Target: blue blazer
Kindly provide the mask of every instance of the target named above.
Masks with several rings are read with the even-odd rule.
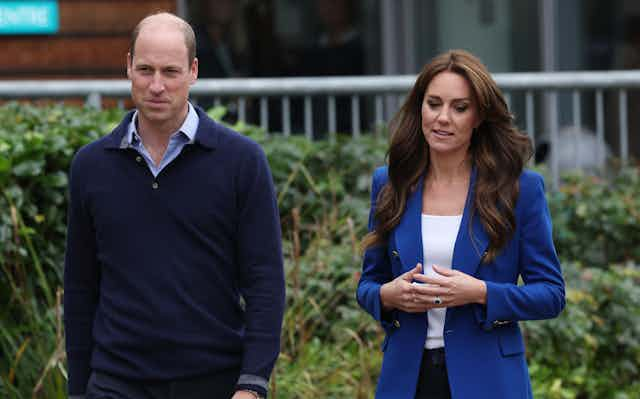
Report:
[[[523,340],[518,321],[553,318],[559,314],[565,305],[564,284],[559,263],[552,239],[552,225],[544,193],[544,184],[541,175],[525,170],[519,179],[520,191],[515,210],[517,226],[512,237],[494,261],[486,264],[481,261],[490,242],[477,214],[471,219],[471,206],[475,181],[475,170],[471,178],[462,220],[454,247],[453,268],[485,281],[487,286],[487,305],[471,304],[447,309],[444,330],[445,353],[452,399],[532,398]],[[370,248],[365,251],[362,272],[357,291],[357,302],[381,324],[386,333],[382,348],[384,356],[375,398],[414,398],[427,330],[427,313],[408,313],[396,310],[383,313],[380,300],[380,287],[423,261],[421,234],[421,222],[423,178],[415,191],[409,196],[402,219],[391,233],[386,244]],[[373,175],[369,231],[375,224],[374,215],[378,193],[388,180],[387,167],[379,167]],[[525,284],[518,285],[519,276]]]

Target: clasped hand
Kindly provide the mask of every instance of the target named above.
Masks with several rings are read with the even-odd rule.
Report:
[[[430,309],[460,306],[470,303],[486,304],[486,284],[482,281],[462,272],[433,265],[434,275],[426,275],[422,273],[422,264],[418,263],[413,269],[382,285],[380,291],[381,303],[386,310],[396,309],[412,313],[424,312]]]

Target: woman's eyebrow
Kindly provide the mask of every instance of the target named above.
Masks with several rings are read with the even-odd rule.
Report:
[[[463,97],[461,98],[455,98],[450,101],[452,102],[471,101],[471,97]],[[436,95],[428,95],[426,96],[429,100],[430,99],[442,100],[440,96]]]

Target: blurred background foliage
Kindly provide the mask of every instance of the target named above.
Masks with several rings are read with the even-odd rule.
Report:
[[[370,177],[375,167],[385,162],[386,139],[375,135],[310,142],[302,137],[267,136],[256,126],[237,124],[234,128],[261,143],[268,157],[277,188],[282,222],[287,280],[287,303],[280,356],[271,383],[271,398],[372,398],[381,361],[381,331],[355,301],[355,291],[360,271],[359,241],[365,232],[368,212]],[[73,154],[81,146],[113,130],[124,113],[115,109],[103,111],[59,105],[39,107],[9,103],[0,108],[0,398],[65,398],[66,373],[61,302],[67,192],[67,173]],[[547,193],[554,223],[554,236],[567,284],[567,307],[560,317],[553,320],[523,323],[535,397],[542,398],[640,398],[640,174],[636,167],[624,167],[599,177],[576,174],[564,176],[560,190]],[[219,119],[224,115],[224,109],[212,109],[209,114]]]

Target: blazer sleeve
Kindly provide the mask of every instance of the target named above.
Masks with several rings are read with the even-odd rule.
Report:
[[[393,276],[389,257],[386,244],[381,244],[367,249],[364,253],[361,275],[359,281],[356,295],[359,305],[372,316],[375,320],[379,321],[384,329],[387,330],[392,327],[391,320],[398,318],[393,315],[396,311],[388,312],[383,312],[380,297],[380,287],[385,283],[393,280]],[[387,181],[387,176],[386,167],[380,167],[375,172],[372,180],[371,199],[368,227],[369,232],[373,231],[375,224],[374,214],[375,216],[377,198],[381,189]]]
[[[490,329],[494,326],[509,321],[545,319],[556,317],[565,306],[565,288],[560,265],[552,239],[552,221],[545,197],[543,177],[536,173],[526,172],[520,183],[520,208],[519,215],[520,230],[517,266],[525,285],[487,281],[487,306],[477,307],[483,310],[475,313],[485,329]]]

